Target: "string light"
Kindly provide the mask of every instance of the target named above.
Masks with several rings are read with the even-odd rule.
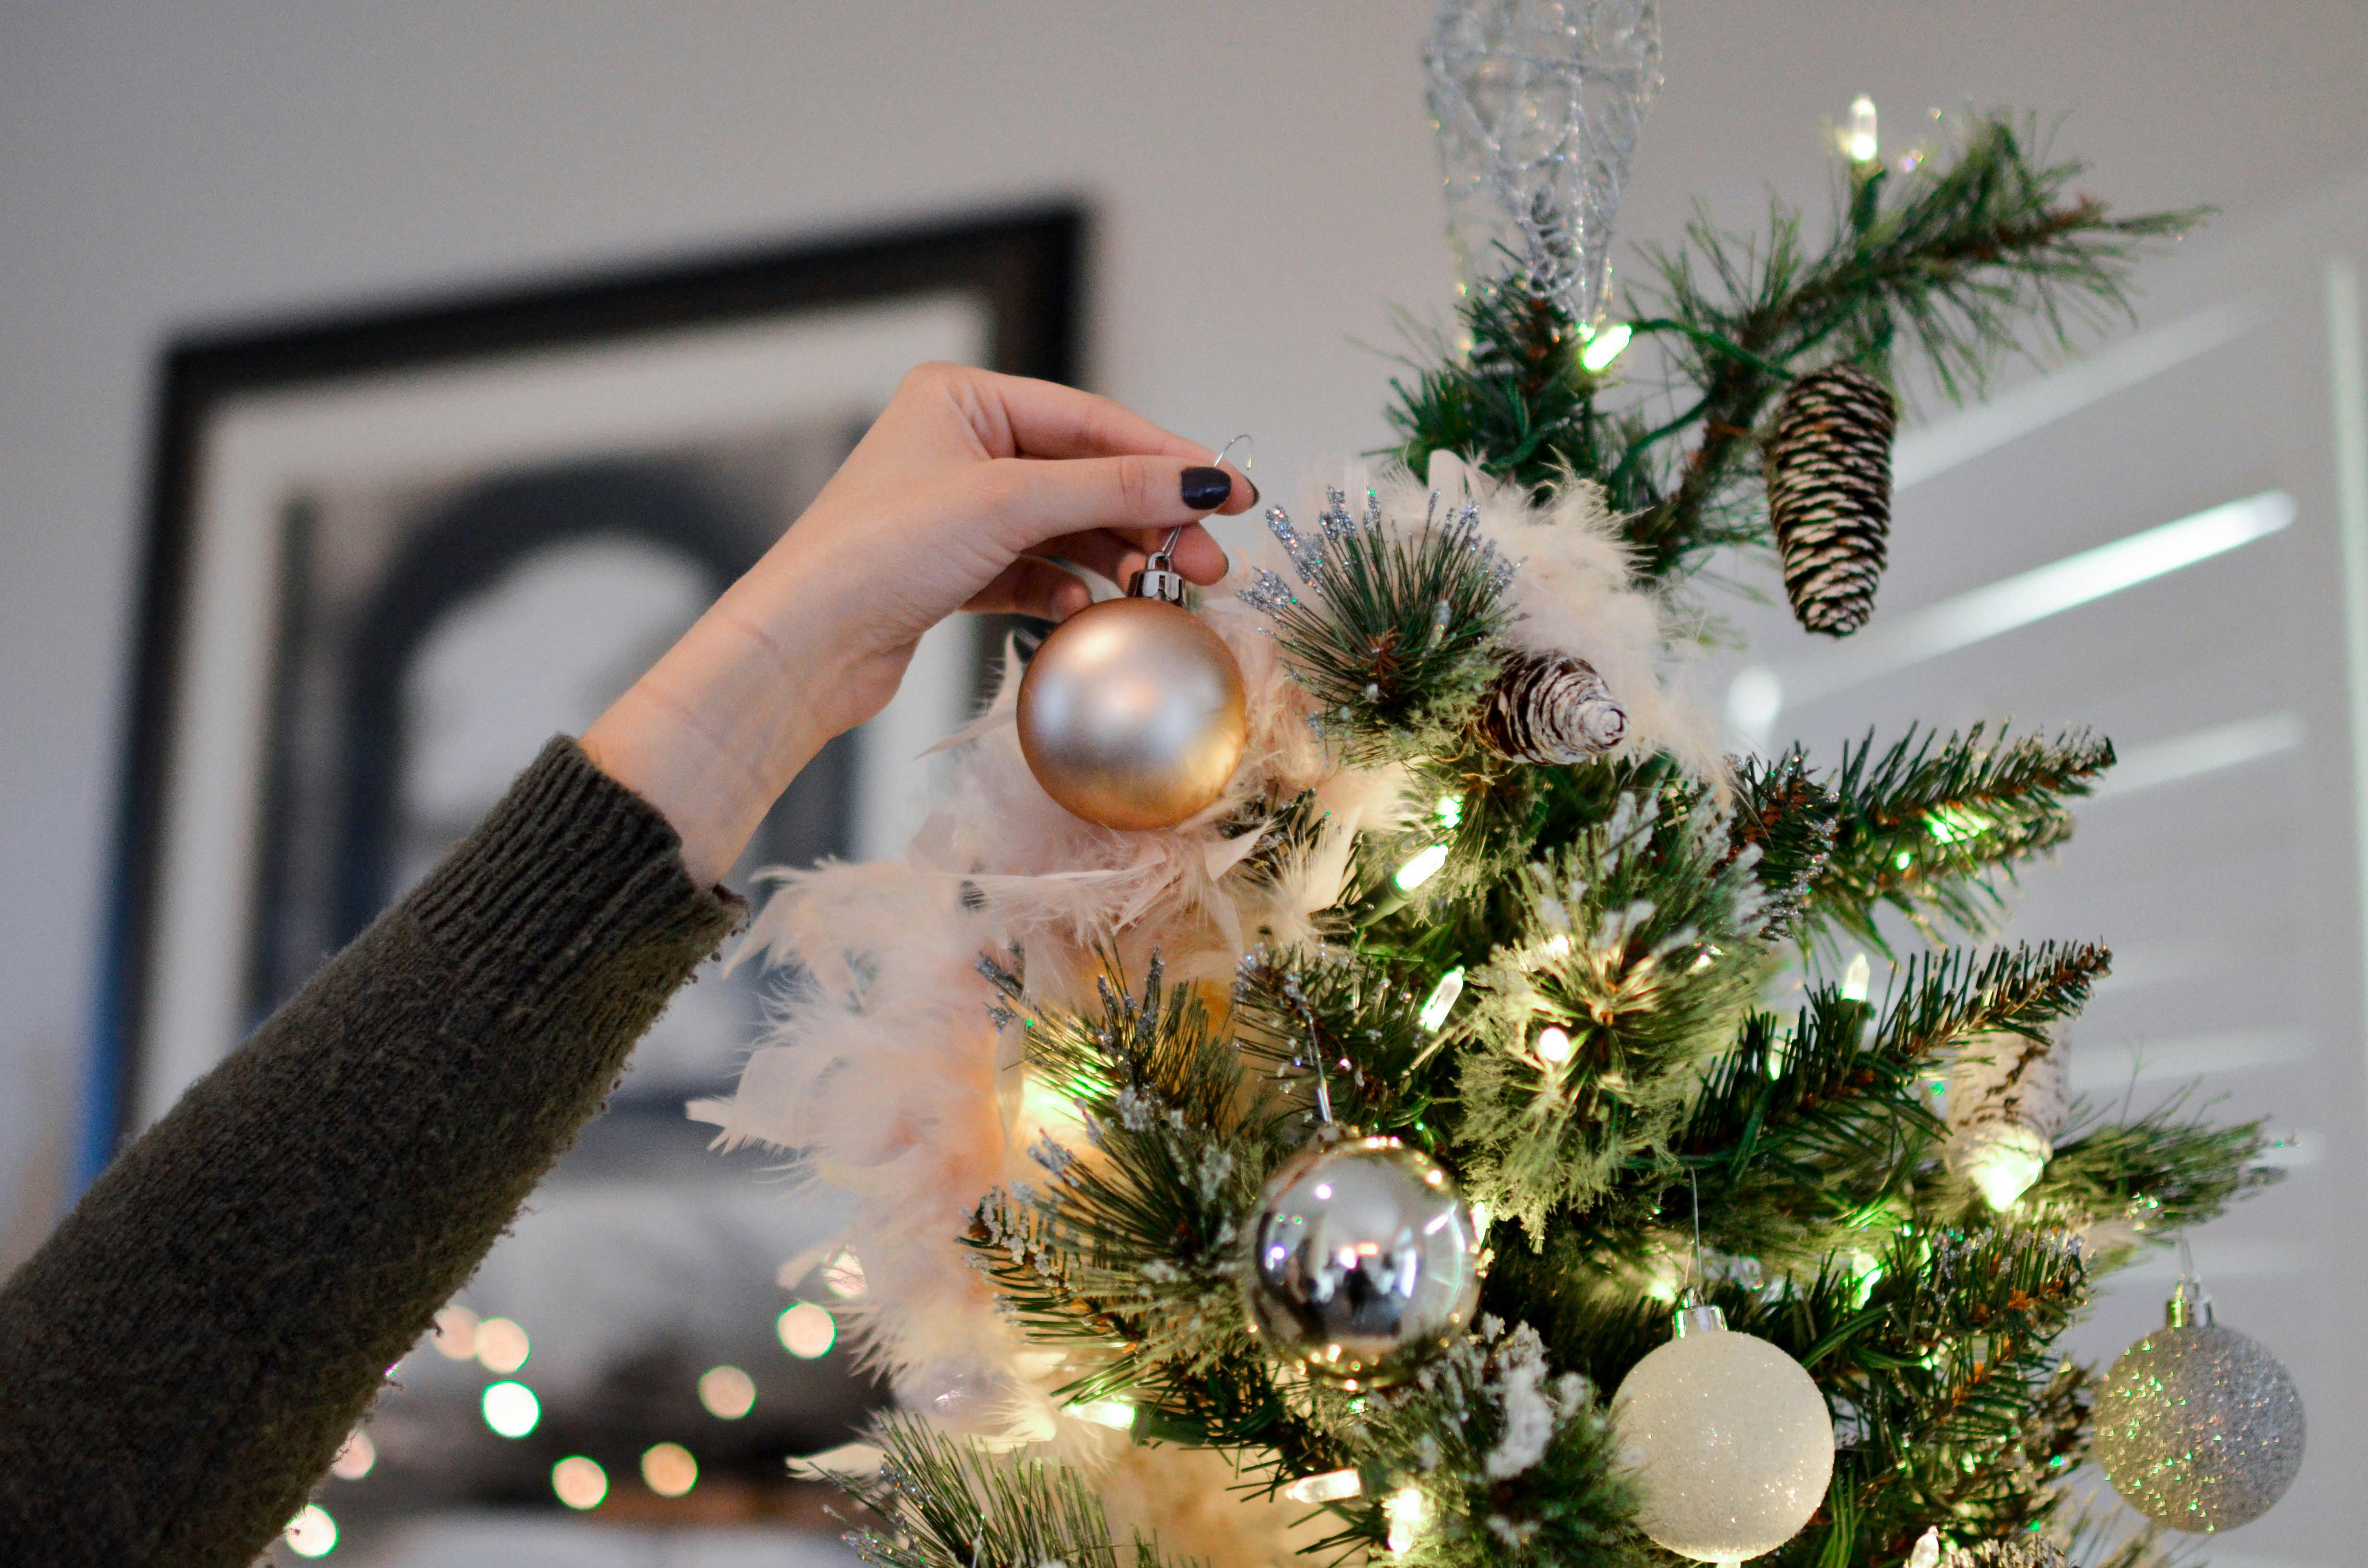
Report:
[[[608,1494],[609,1482],[604,1469],[590,1458],[579,1455],[564,1458],[552,1466],[552,1483],[554,1494],[564,1506],[576,1511],[586,1511],[598,1506]]]
[[[306,1505],[284,1527],[283,1539],[290,1549],[302,1558],[314,1559],[327,1555],[336,1545],[337,1531],[334,1517],[317,1505]]]
[[[1428,1499],[1418,1487],[1407,1486],[1395,1491],[1384,1499],[1383,1506],[1388,1527],[1386,1544],[1391,1552],[1403,1555],[1412,1550],[1429,1516]]]
[[[836,1321],[827,1310],[814,1303],[800,1302],[784,1311],[777,1321],[777,1333],[782,1345],[791,1354],[803,1359],[814,1359],[825,1355],[835,1344],[837,1332]]]
[[[1870,959],[1863,950],[1855,955],[1847,968],[1840,987],[1841,999],[1855,1002],[1865,1002],[1870,995],[1872,973]]]
[[[435,1316],[432,1341],[438,1353],[450,1359],[461,1361],[472,1360],[476,1353],[476,1335],[478,1321],[476,1314],[465,1306],[451,1304],[439,1311]]]
[[[852,1251],[841,1251],[824,1266],[823,1283],[831,1294],[843,1301],[862,1296],[867,1287],[866,1279],[860,1259]]]
[[[1428,1031],[1436,1033],[1444,1023],[1463,989],[1465,971],[1461,965],[1442,975],[1422,1004],[1417,1015],[1418,1023]]]
[[[1550,1064],[1558,1065],[1568,1062],[1574,1053],[1573,1042],[1565,1030],[1557,1026],[1550,1025],[1542,1030],[1535,1043],[1535,1051],[1540,1059]]]
[[[1414,856],[1396,872],[1394,881],[1400,891],[1411,892],[1428,881],[1444,865],[1449,854],[1448,846],[1443,844],[1429,846]]]
[[[1075,1417],[1121,1430],[1132,1429],[1134,1415],[1134,1406],[1125,1400],[1109,1399],[1074,1404],[1067,1407],[1067,1414]]]
[[[1632,340],[1634,328],[1627,324],[1616,323],[1602,327],[1588,338],[1580,355],[1582,366],[1590,372],[1600,373],[1610,366],[1624,350]]]
[[[490,1384],[481,1397],[481,1411],[487,1426],[500,1436],[511,1438],[521,1438],[533,1432],[540,1420],[540,1403],[532,1391],[524,1384],[509,1380]]]
[[[516,1372],[525,1365],[530,1355],[530,1342],[525,1330],[514,1321],[502,1317],[484,1319],[476,1325],[474,1338],[475,1358],[487,1370],[505,1375]]]
[[[1281,1488],[1280,1495],[1292,1502],[1305,1505],[1320,1504],[1353,1498],[1361,1494],[1361,1482],[1356,1469],[1346,1469],[1301,1478]]]
[[[1459,826],[1462,820],[1463,806],[1462,797],[1454,795],[1444,795],[1436,801],[1435,812],[1437,819],[1444,827],[1452,830]]]
[[[358,1428],[351,1432],[332,1463],[331,1473],[343,1481],[359,1481],[367,1476],[374,1466],[376,1455],[373,1442],[364,1432]]]
[[[752,1409],[757,1391],[752,1378],[741,1369],[728,1365],[720,1365],[707,1370],[698,1380],[697,1390],[701,1404],[710,1414],[723,1419],[734,1420],[745,1417]]]
[[[1850,124],[1844,139],[1844,150],[1854,162],[1863,164],[1873,162],[1879,151],[1876,107],[1871,97],[1861,95],[1853,100],[1850,108]]]
[[[696,1486],[698,1476],[697,1461],[688,1449],[676,1443],[665,1442],[652,1447],[642,1455],[640,1466],[643,1478],[649,1490],[663,1497],[674,1498],[685,1495]]]

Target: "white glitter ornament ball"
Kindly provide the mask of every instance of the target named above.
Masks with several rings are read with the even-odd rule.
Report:
[[[1611,1415],[1623,1465],[1637,1475],[1643,1496],[1637,1521],[1646,1535],[1667,1550],[1697,1561],[1733,1564],[1769,1552],[1799,1532],[1824,1498],[1834,1466],[1835,1437],[1827,1403],[1804,1368],[1767,1340],[1727,1330],[1718,1308],[1691,1306],[1679,1311],[1677,1336],[1637,1363],[1614,1394]]]
[[[2091,1452],[2123,1496],[2151,1520],[2181,1530],[2206,1534],[2245,1524],[2269,1510],[2289,1488],[2302,1461],[2305,1432],[2303,1406],[2291,1377],[2274,1357],[2248,1336],[2214,1322],[2210,1302],[2193,1283],[2183,1281],[2169,1301],[2167,1326],[2133,1345],[2112,1366],[2095,1403]]]
[[[1481,1284],[1478,1240],[1471,1212],[1451,1176],[1429,1156],[1385,1137],[1370,1137],[1302,1153],[1283,1166],[1269,1184],[1254,1221],[1244,1291],[1252,1324],[1266,1344],[1315,1377],[1352,1389],[1402,1381],[1469,1328]]]

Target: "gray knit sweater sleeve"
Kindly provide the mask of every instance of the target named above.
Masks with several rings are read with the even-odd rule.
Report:
[[[0,1290],[0,1563],[245,1568],[298,1508],[385,1377],[474,1268],[541,1176],[599,1108],[635,1041],[740,915],[737,900],[691,884],[669,824],[564,739],[552,744],[490,816],[419,889],[371,926],[108,1168],[45,1245]]]

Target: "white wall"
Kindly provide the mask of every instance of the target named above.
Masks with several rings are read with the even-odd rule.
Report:
[[[1268,487],[1318,453],[1377,445],[1388,363],[1354,345],[1391,341],[1386,303],[1439,309],[1449,283],[1416,61],[1428,0],[1177,0],[1153,5],[871,0],[854,4],[558,3],[141,5],[11,0],[0,8],[0,1208],[70,1087],[95,963],[149,410],[157,351],[176,331],[796,233],[817,233],[1053,193],[1082,193],[1099,212],[1090,369],[1095,384],[1204,439],[1253,430]],[[2236,233],[2368,164],[2368,17],[2356,0],[2137,5],[2129,0],[1668,0],[1667,89],[1648,125],[1622,227],[1629,237],[1671,236],[1694,195],[1748,226],[1767,183],[1822,209],[1820,121],[1871,91],[1894,128],[1928,105],[2009,104],[2068,115],[2056,144],[2094,160],[2093,190],[2133,207],[2212,202]],[[1933,580],[1975,581],[1985,539],[1974,528],[1922,535]]]

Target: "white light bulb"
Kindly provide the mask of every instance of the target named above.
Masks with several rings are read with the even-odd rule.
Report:
[[[1569,1061],[1574,1051],[1573,1042],[1566,1031],[1556,1026],[1549,1026],[1541,1031],[1535,1044],[1536,1054],[1543,1061],[1551,1064],[1560,1064]]]
[[[1129,1402],[1116,1398],[1074,1404],[1067,1407],[1066,1414],[1077,1418],[1120,1430],[1131,1429],[1133,1422],[1134,1406]]]
[[[1401,891],[1411,892],[1425,883],[1444,865],[1449,854],[1448,846],[1442,844],[1429,846],[1414,856],[1395,874],[1395,882]]]
[[[1293,1503],[1311,1505],[1353,1498],[1361,1494],[1361,1483],[1358,1471],[1352,1468],[1300,1478],[1282,1487],[1279,1494]]]
[[[1428,1031],[1436,1032],[1442,1027],[1464,986],[1464,969],[1459,965],[1443,975],[1422,1004],[1417,1016],[1419,1023]]]
[[[1429,1517],[1428,1500],[1418,1487],[1406,1486],[1393,1493],[1384,1499],[1383,1507],[1388,1528],[1387,1549],[1394,1553],[1403,1554],[1413,1549]]]
[[[307,1505],[290,1520],[283,1531],[283,1539],[291,1550],[303,1558],[317,1558],[326,1555],[336,1545],[337,1530],[333,1517],[316,1505]]]
[[[1861,95],[1851,102],[1850,109],[1850,126],[1845,137],[1845,149],[1852,161],[1863,164],[1873,161],[1878,153],[1877,119],[1876,107],[1871,97]]]
[[[1588,339],[1580,356],[1582,366],[1590,372],[1601,372],[1616,359],[1632,340],[1634,329],[1630,324],[1615,323],[1599,329]]]
[[[517,1381],[500,1381],[488,1386],[484,1392],[481,1402],[482,1414],[487,1426],[500,1436],[511,1438],[523,1438],[533,1431],[541,1419],[539,1400],[529,1388]]]
[[[1941,1548],[1936,1528],[1929,1528],[1918,1539],[1904,1568],[1939,1568]]]
[[[557,1462],[552,1468],[552,1483],[555,1495],[567,1507],[579,1511],[596,1508],[606,1497],[609,1486],[605,1471],[598,1462],[586,1456],[571,1456]]]
[[[1845,1000],[1856,1002],[1867,1001],[1871,988],[1871,963],[1867,954],[1861,951],[1855,955],[1847,968],[1840,987],[1840,995]]]

